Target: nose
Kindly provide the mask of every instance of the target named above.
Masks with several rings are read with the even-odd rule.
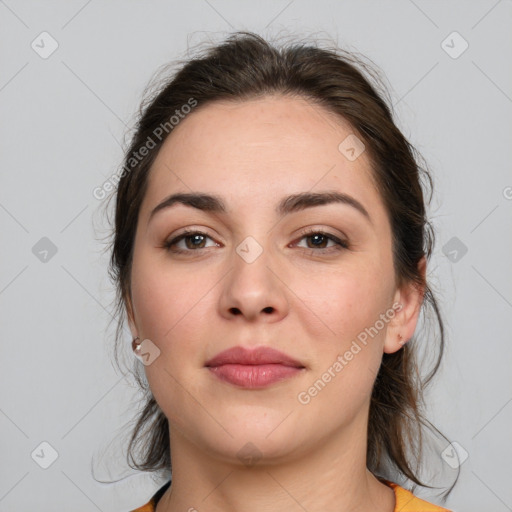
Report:
[[[221,315],[231,320],[236,316],[252,322],[256,321],[271,322],[278,321],[288,314],[289,303],[287,299],[286,273],[284,268],[280,267],[276,259],[272,259],[269,251],[265,249],[254,260],[245,257],[243,251],[237,252],[233,255],[233,265],[222,282],[223,286],[219,304]]]

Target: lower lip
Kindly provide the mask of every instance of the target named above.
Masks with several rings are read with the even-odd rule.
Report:
[[[261,388],[296,375],[303,369],[300,368],[287,366],[279,364],[244,365],[240,364],[226,364],[214,367],[207,368],[219,378],[232,384],[248,388]]]

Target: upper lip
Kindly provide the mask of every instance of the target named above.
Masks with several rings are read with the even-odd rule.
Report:
[[[250,349],[240,346],[235,346],[219,353],[211,359],[206,362],[204,366],[213,367],[225,364],[260,365],[265,364],[280,364],[300,368],[305,368],[301,363],[284,353],[272,348],[266,346],[254,349]]]

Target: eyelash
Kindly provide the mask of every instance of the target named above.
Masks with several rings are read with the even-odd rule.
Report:
[[[300,235],[299,242],[303,238],[317,234],[325,237],[333,242],[337,245],[332,247],[315,249],[316,248],[302,248],[316,252],[330,253],[333,251],[341,251],[350,249],[349,241],[342,240],[335,236],[327,232],[320,230],[308,229],[301,232]],[[211,239],[211,237],[206,233],[196,230],[186,230],[181,234],[174,238],[164,243],[162,247],[166,249],[169,252],[183,254],[187,254],[198,251],[206,248],[192,249],[171,249],[171,247],[179,242],[183,239],[187,238],[193,235],[200,235]]]

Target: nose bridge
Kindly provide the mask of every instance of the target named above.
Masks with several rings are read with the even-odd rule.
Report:
[[[266,248],[254,237],[251,235],[249,235],[237,245],[236,250],[237,255],[246,263],[250,265],[260,258],[260,256],[266,251],[268,254],[268,244],[266,244]]]
[[[242,240],[235,248],[235,253],[233,256],[233,272],[232,270],[234,284],[240,285],[238,292],[240,296],[251,297],[261,297],[266,289],[271,285],[271,273],[268,267],[272,266],[271,250],[269,248],[269,244],[264,242],[260,236],[261,243],[257,240],[255,236],[249,235]]]
[[[286,295],[280,280],[276,278],[274,267],[277,265],[267,237],[265,242],[260,243],[255,236],[249,235],[244,238],[234,249],[232,261],[232,268],[223,290],[221,305],[224,315],[241,314],[248,318],[254,318],[261,314],[273,313],[278,316],[285,313],[287,306]]]

